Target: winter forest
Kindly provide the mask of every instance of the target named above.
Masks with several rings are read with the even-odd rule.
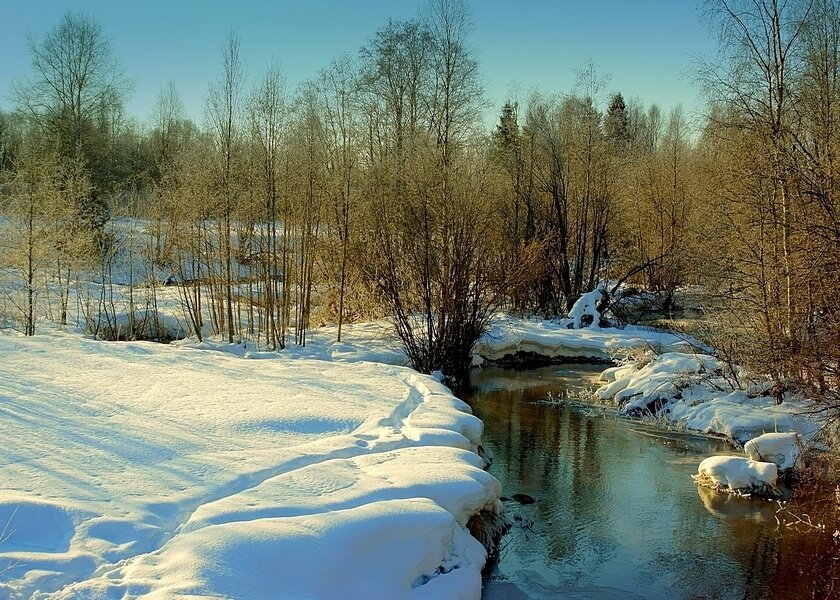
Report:
[[[624,404],[627,415],[677,420],[676,402],[689,398],[688,389],[765,398],[776,429],[804,403],[823,434],[820,446],[832,458],[840,409],[840,7],[835,0],[707,0],[698,7],[698,24],[717,40],[717,55],[696,58],[691,77],[705,107],[701,117],[643,102],[615,88],[595,64],[577,65],[573,89],[553,89],[551,83],[510,97],[501,107],[487,104],[481,66],[472,51],[474,13],[467,0],[427,0],[412,19],[372,23],[368,42],[337,57],[301,85],[288,86],[281,63],[245,64],[240,51],[250,40],[234,30],[219,43],[218,78],[208,83],[201,119],[187,116],[178,82],[162,80],[152,115],[127,113],[133,83],[95,14],[68,11],[44,36],[26,38],[32,66],[0,110],[0,337],[11,341],[68,331],[105,342],[172,341],[281,356],[326,344],[344,352],[371,323],[384,323],[405,363],[421,374],[434,374],[453,390],[468,390],[476,363],[505,355],[498,322],[528,324],[531,346],[519,345],[524,354],[540,354],[533,328],[559,323],[557,337],[592,330],[616,333],[599,348],[621,347],[628,353],[601,377],[600,399]],[[16,597],[85,597],[106,587],[74,588],[71,581],[94,579],[73,566],[59,587],[13,583],[23,554],[3,566],[5,533],[16,514],[0,488],[0,592]],[[705,353],[697,368],[644,340],[649,354],[620,340],[651,325]],[[415,593],[456,572],[438,565],[411,585]],[[730,424],[693,427],[749,444]],[[473,597],[458,584],[439,596],[382,592],[386,597]],[[679,392],[662,394],[657,364],[684,378],[667,382]],[[649,383],[627,382],[629,359],[636,369],[654,369]],[[231,597],[262,598],[256,587],[233,592],[213,584],[207,589]],[[829,457],[815,477],[831,487],[838,462]],[[465,416],[448,405],[435,415],[448,423]],[[449,393],[411,381],[425,399]],[[464,451],[482,447],[464,426]],[[500,492],[475,473],[489,495],[496,506]],[[17,373],[3,357],[9,386]],[[471,515],[495,512],[480,502]],[[0,389],[1,403],[18,393]],[[358,597],[378,597],[363,585]],[[147,548],[169,548],[177,538]],[[329,587],[311,597],[332,597]],[[454,554],[465,561],[474,549]]]
[[[499,307],[548,316],[565,314],[577,298],[600,283],[621,280],[653,293],[666,312],[683,286],[702,286],[709,335],[736,360],[772,374],[779,384],[805,383],[831,400],[835,395],[839,234],[834,188],[838,175],[838,140],[840,23],[835,2],[818,2],[710,3],[706,15],[720,39],[721,57],[698,67],[697,76],[708,99],[707,121],[693,128],[678,107],[666,115],[655,105],[641,106],[608,89],[594,66],[581,69],[577,90],[537,90],[503,105],[493,131],[483,130],[480,67],[470,55],[470,8],[456,1],[431,5],[414,21],[382,24],[365,47],[348,51],[296,90],[288,90],[277,65],[250,66],[248,81],[238,53],[243,40],[232,32],[219,57],[219,79],[211,84],[200,124],[184,117],[176,81],[162,86],[153,115],[126,115],[122,105],[131,85],[96,18],[69,12],[43,40],[31,39],[32,76],[14,88],[14,109],[0,114],[0,161],[6,229],[3,247],[3,317],[5,325],[32,334],[44,318],[64,324],[72,314],[92,332],[109,326],[119,310],[135,315],[125,337],[161,337],[151,319],[160,286],[177,285],[190,332],[253,340],[270,349],[305,343],[309,327],[394,315],[419,370],[460,369],[492,310]],[[119,285],[134,285],[131,308],[110,305],[116,256],[134,252],[143,268],[120,275]],[[70,293],[91,278],[106,283],[98,292]],[[436,321],[413,337],[413,318]]]

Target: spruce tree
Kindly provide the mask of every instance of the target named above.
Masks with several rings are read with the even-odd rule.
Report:
[[[605,135],[615,149],[621,152],[625,151],[629,145],[630,139],[628,123],[628,116],[626,104],[621,93],[617,93],[612,95],[608,110],[604,122]]]

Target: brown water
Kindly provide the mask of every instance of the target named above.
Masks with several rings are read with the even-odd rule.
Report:
[[[495,457],[490,471],[503,483],[506,510],[514,525],[503,539],[498,559],[487,571],[484,599],[574,598],[578,599],[649,598],[724,598],[753,599],[840,598],[840,584],[835,581],[840,553],[830,534],[840,525],[827,522],[827,534],[804,533],[776,524],[777,503],[737,498],[695,486],[691,478],[701,460],[710,454],[732,452],[728,444],[702,436],[666,431],[618,418],[614,411],[557,400],[593,387],[602,366],[572,365],[523,371],[484,369],[474,371],[475,391],[465,398],[485,424],[484,441]],[[522,504],[513,499],[515,492],[535,497],[535,504]],[[795,497],[787,507],[795,514],[806,506]],[[820,514],[810,514],[814,521],[820,521]]]

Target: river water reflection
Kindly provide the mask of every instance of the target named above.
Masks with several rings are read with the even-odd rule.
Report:
[[[704,456],[732,451],[727,444],[701,436],[667,432],[618,418],[612,410],[556,400],[594,387],[602,366],[575,365],[519,371],[489,368],[474,371],[474,391],[465,398],[485,424],[484,441],[495,457],[490,471],[503,483],[506,510],[514,525],[503,540],[499,559],[488,571],[484,595],[485,600],[541,598],[821,598],[840,597],[829,572],[837,572],[836,546],[829,535],[802,534],[776,526],[776,503],[736,498],[695,486],[690,476]],[[537,500],[532,504],[520,504],[512,495],[525,494]]]

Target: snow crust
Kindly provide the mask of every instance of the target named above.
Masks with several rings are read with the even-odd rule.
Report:
[[[0,462],[0,597],[17,598],[389,598],[479,598],[485,550],[464,528],[472,513],[499,509],[500,486],[476,453],[482,431],[482,423],[438,381],[405,368],[364,362],[344,363],[271,355],[275,360],[242,360],[269,356],[242,346],[227,346],[228,352],[211,351],[213,342],[202,344],[203,350],[150,343],[104,343],[72,334],[55,333],[28,338],[0,334],[0,405],[3,439]]]

